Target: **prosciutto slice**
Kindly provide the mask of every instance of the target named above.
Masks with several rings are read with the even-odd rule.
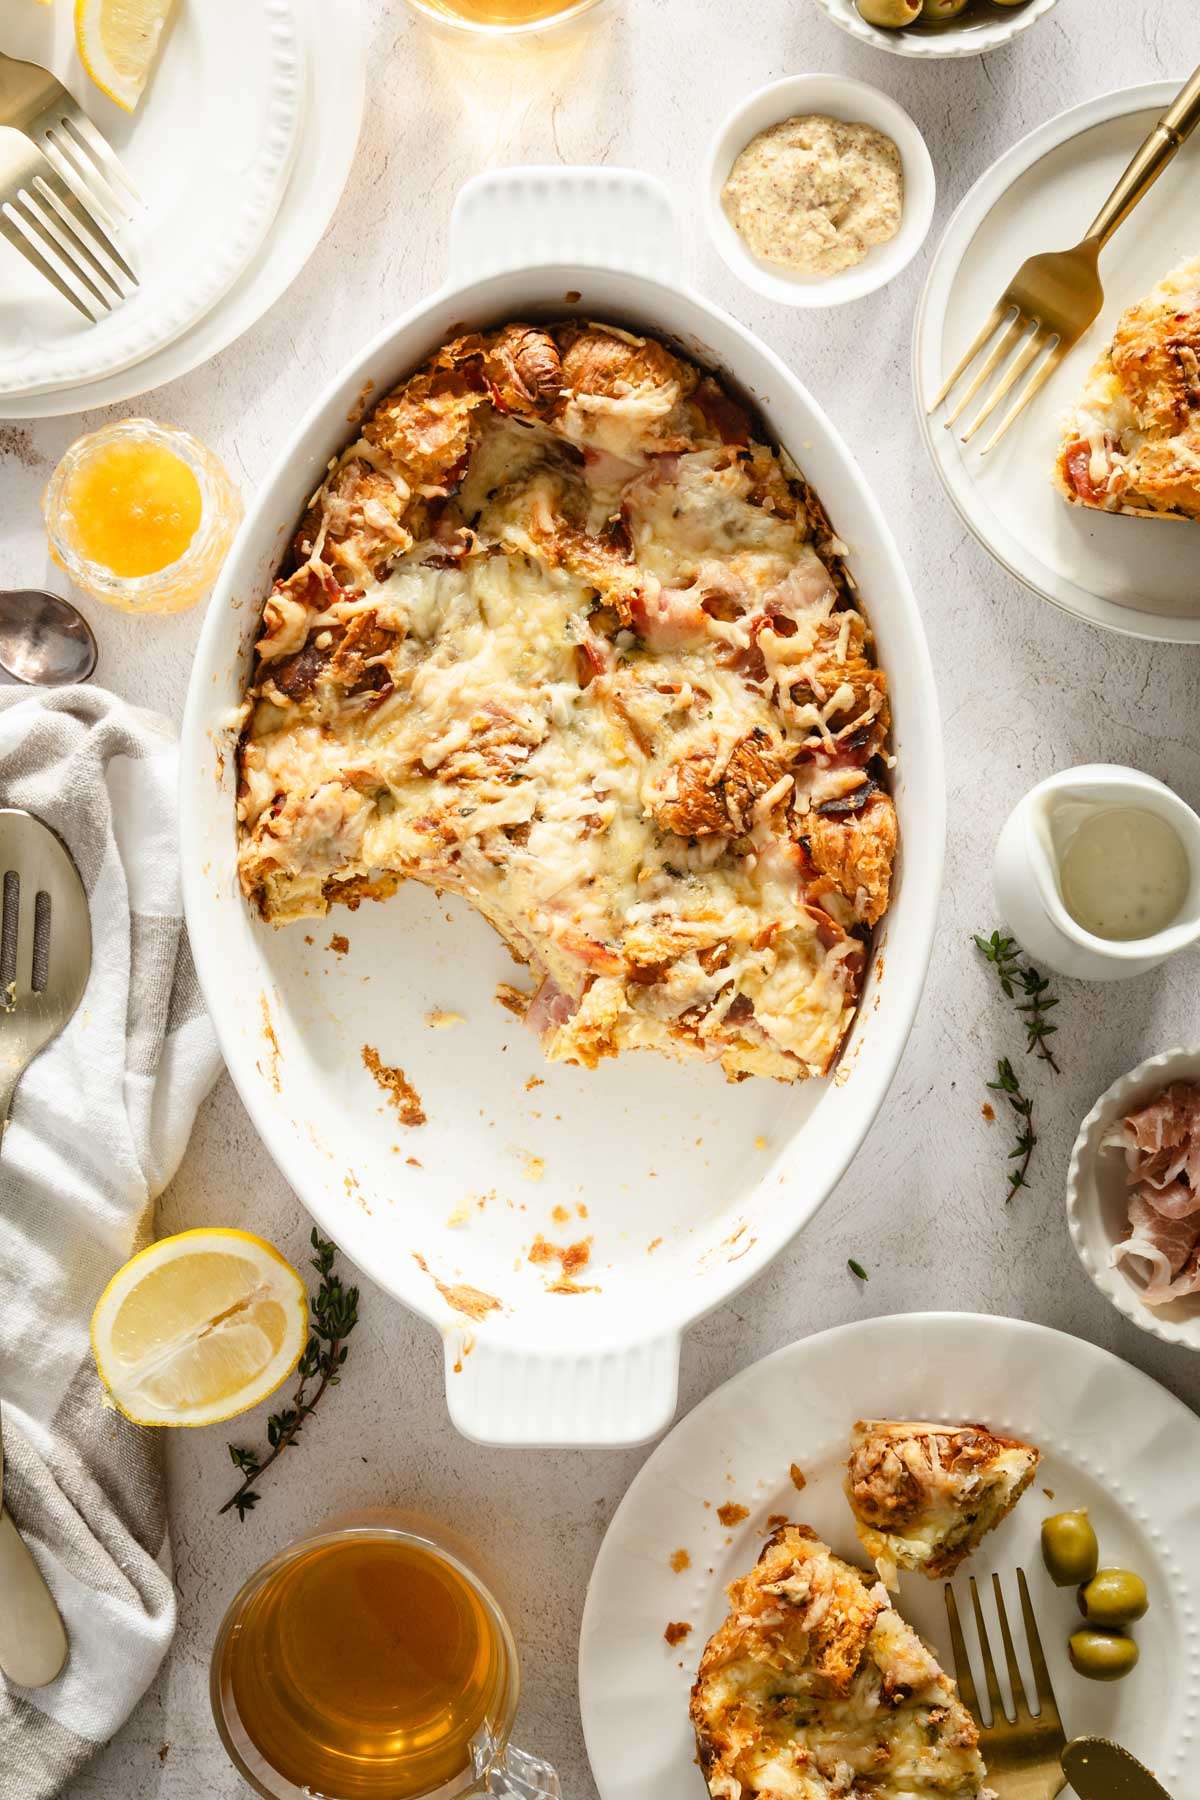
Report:
[[[1105,1138],[1103,1146],[1125,1151],[1130,1193],[1127,1236],[1112,1250],[1111,1263],[1117,1268],[1129,1261],[1145,1281],[1141,1296],[1148,1305],[1161,1305],[1200,1291],[1200,1086],[1194,1083],[1175,1082],[1120,1122]]]

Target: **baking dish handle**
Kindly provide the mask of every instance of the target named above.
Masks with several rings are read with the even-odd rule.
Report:
[[[618,1447],[643,1443],[659,1434],[673,1419],[677,1403],[681,1338],[676,1334],[648,1340],[615,1350],[573,1353],[515,1349],[456,1328],[446,1340],[446,1379],[448,1407],[454,1426],[467,1438],[487,1445],[537,1447]]]
[[[450,220],[449,279],[454,286],[510,270],[545,264],[565,264],[607,268],[678,281],[681,257],[679,219],[668,188],[656,178],[638,170],[592,166],[528,166],[488,170],[468,180],[458,194]]]

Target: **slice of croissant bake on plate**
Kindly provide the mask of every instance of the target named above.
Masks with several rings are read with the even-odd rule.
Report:
[[[806,1525],[786,1525],[769,1537],[753,1570],[728,1588],[731,1611],[704,1651],[690,1701],[701,1766],[714,1800],[836,1800],[861,1793],[881,1800],[926,1800],[949,1795],[961,1800],[990,1800],[976,1726],[931,1651],[893,1608],[879,1583],[835,1555]]]
[[[1121,314],[1112,339],[1092,369],[1079,399],[1066,419],[1055,468],[1055,481],[1068,501],[1094,509],[1141,516],[1200,518],[1200,255],[1178,265],[1141,300]]]
[[[933,1579],[947,1577],[1010,1512],[1032,1480],[1041,1456],[1037,1449],[1017,1439],[996,1435],[980,1424],[951,1425],[922,1422],[861,1420],[854,1426],[845,1487],[859,1537],[888,1587],[896,1587],[896,1569],[918,1570]]]

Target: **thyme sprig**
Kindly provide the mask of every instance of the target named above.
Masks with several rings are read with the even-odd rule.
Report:
[[[982,954],[996,969],[1001,988],[1006,997],[1016,1002],[1016,1009],[1022,1018],[1027,1040],[1027,1051],[1035,1053],[1057,1073],[1061,1071],[1048,1041],[1059,1029],[1046,1017],[1058,1003],[1058,998],[1051,993],[1049,980],[1030,964],[1021,962],[1022,952],[1015,940],[994,930],[989,938],[973,933],[974,944]]]
[[[258,1453],[228,1444],[231,1461],[244,1477],[240,1485],[219,1510],[221,1514],[235,1508],[241,1521],[257,1504],[260,1497],[255,1486],[286,1448],[295,1446],[305,1423],[329,1387],[338,1384],[349,1346],[345,1342],[357,1322],[358,1287],[345,1288],[333,1269],[336,1246],[320,1237],[314,1226],[310,1239],[315,1255],[309,1260],[321,1279],[317,1292],[310,1300],[312,1331],[298,1364],[299,1383],[290,1406],[270,1415],[267,1430],[269,1454],[260,1459]],[[314,1379],[318,1385],[310,1393],[309,1388]]]
[[[1035,1132],[1032,1101],[1023,1093],[1009,1058],[1001,1057],[997,1064],[997,1079],[986,1083],[989,1089],[1004,1095],[1008,1100],[1016,1116],[1017,1138],[1008,1155],[1008,1161],[1017,1165],[1009,1168],[1007,1175],[1009,1187],[1006,1197],[1006,1205],[1018,1190],[1028,1185],[1027,1175],[1033,1152],[1038,1140]]]

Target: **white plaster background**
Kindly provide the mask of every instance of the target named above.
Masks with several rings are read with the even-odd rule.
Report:
[[[798,1336],[855,1317],[941,1306],[1031,1317],[1111,1347],[1200,1405],[1200,1363],[1128,1326],[1093,1290],[1069,1246],[1061,1200],[1068,1151],[1079,1120],[1102,1088],[1143,1055],[1198,1038],[1194,961],[1186,957],[1140,981],[1101,988],[1066,984],[1059,1016],[1063,1074],[1044,1105],[1031,1189],[1004,1206],[1004,1133],[981,1118],[982,1081],[1016,1040],[1013,1021],[968,940],[993,922],[988,870],[994,835],[1011,804],[1033,781],[1069,763],[1116,759],[1147,769],[1200,805],[1200,655],[1098,633],[1040,603],[985,557],[945,502],[918,441],[907,378],[911,316],[931,249],[887,290],[842,310],[791,313],[743,290],[707,246],[695,189],[710,134],[734,99],[767,80],[808,69],[837,69],[878,83],[908,107],[927,137],[941,184],[934,238],[966,188],[1013,140],[1066,106],[1118,85],[1188,73],[1200,52],[1195,0],[1067,0],[1016,45],[987,57],[932,66],[857,47],[806,0],[610,0],[575,48],[470,61],[444,51],[399,0],[366,0],[371,36],[368,110],[359,155],[340,211],[308,268],[259,325],[205,368],[137,402],[105,412],[0,430],[0,584],[50,581],[36,500],[55,458],[80,430],[139,409],[189,428],[217,449],[249,493],[295,417],[364,339],[440,280],[451,201],[462,180],[483,166],[525,161],[630,163],[662,174],[686,209],[691,276],[787,357],[833,416],[878,494],[915,579],[938,672],[948,757],[950,836],[938,946],[919,1019],[892,1092],[865,1146],[820,1218],[745,1294],[691,1331],[683,1352],[682,1408],[761,1355]],[[558,1762],[570,1800],[594,1797],[576,1712],[576,1641],[586,1580],[606,1523],[646,1452],[532,1454],[487,1452],[458,1439],[445,1418],[440,1340],[364,1279],[362,1313],[344,1383],[266,1484],[260,1509],[244,1525],[214,1516],[231,1483],[222,1428],[169,1441],[172,1529],[180,1599],[180,1631],[162,1675],[124,1731],[70,1790],[74,1800],[223,1800],[245,1791],[224,1758],[208,1715],[206,1663],[219,1615],[241,1579],[296,1531],[349,1504],[417,1503],[480,1541],[504,1571],[527,1681],[518,1737]],[[301,1262],[309,1223],[262,1148],[227,1079],[203,1108],[186,1162],[160,1208],[162,1232],[209,1222],[251,1225]],[[106,684],[179,718],[200,615],[140,622],[92,605]],[[870,1269],[866,1287],[846,1273],[848,1254]]]

